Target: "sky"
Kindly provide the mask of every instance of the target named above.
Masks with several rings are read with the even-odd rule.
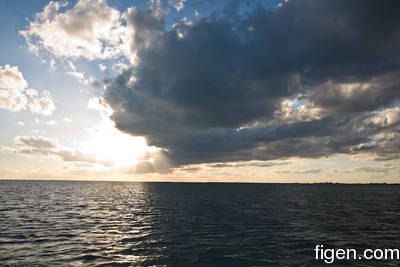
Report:
[[[113,0],[43,1],[0,0],[0,179],[118,180],[135,181],[224,182],[289,182],[400,183],[400,55],[400,1],[332,0],[237,1],[197,0],[133,1]]]

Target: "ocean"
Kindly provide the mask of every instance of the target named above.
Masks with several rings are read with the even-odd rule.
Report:
[[[37,181],[0,181],[0,266],[191,266],[334,266],[338,265],[355,266],[398,266],[400,260],[336,260],[330,265],[315,257],[315,246],[320,244],[327,248],[354,248],[361,251],[365,249],[400,248],[400,185],[282,184],[208,183],[159,183],[103,182]]]

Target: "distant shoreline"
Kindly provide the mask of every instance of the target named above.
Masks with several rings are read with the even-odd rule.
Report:
[[[308,183],[304,182],[295,182],[289,183],[281,182],[283,183],[275,182],[215,182],[209,181],[205,182],[199,181],[194,182],[190,181],[135,181],[117,180],[111,181],[113,180],[68,180],[46,179],[0,179],[0,182],[5,181],[10,181],[33,182],[89,182],[122,183],[169,183],[184,184],[182,183],[189,184],[269,184],[274,185],[272,184],[287,185],[400,185],[400,183],[389,183],[385,182],[377,183],[354,183],[332,182],[317,182],[313,183],[313,182]]]

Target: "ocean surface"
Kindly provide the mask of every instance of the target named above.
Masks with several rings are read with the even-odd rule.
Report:
[[[318,243],[327,248],[400,248],[400,185],[341,185],[319,184],[312,185],[284,184],[184,183],[75,182],[49,181],[0,181],[0,266],[147,266],[151,265],[172,266],[329,266],[337,265],[358,266],[398,266],[399,260],[374,261],[336,261],[329,265],[320,260],[316,260],[314,248]]]

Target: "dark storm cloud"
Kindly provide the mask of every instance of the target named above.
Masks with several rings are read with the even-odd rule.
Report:
[[[292,0],[273,11],[258,7],[240,16],[231,9],[227,12],[216,13],[190,22],[180,22],[171,29],[165,29],[163,13],[156,10],[154,6],[145,11],[136,9],[127,13],[128,24],[135,29],[133,38],[132,53],[136,53],[138,63],[122,73],[109,83],[103,97],[114,111],[112,118],[119,129],[132,135],[145,136],[149,144],[167,148],[167,156],[177,164],[227,161],[264,160],[293,157],[319,157],[339,153],[358,153],[369,146],[373,152],[398,154],[399,149],[389,149],[385,141],[397,144],[399,139],[397,120],[389,125],[370,122],[376,115],[374,111],[392,107],[400,97],[400,21],[398,17],[400,10],[400,1],[300,1]],[[303,101],[303,112],[310,113],[306,120],[277,118],[282,102],[296,98]]]

